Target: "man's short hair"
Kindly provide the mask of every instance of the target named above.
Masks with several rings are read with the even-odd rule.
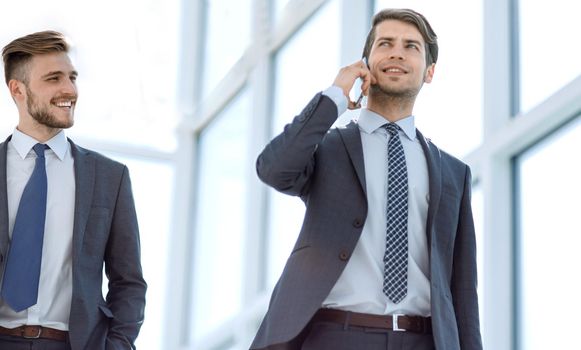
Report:
[[[2,53],[6,85],[12,78],[28,84],[27,66],[33,56],[57,52],[63,52],[68,53],[70,48],[64,35],[55,31],[41,31],[15,39],[3,48]]]
[[[414,25],[418,30],[424,39],[426,47],[426,65],[428,66],[437,61],[438,55],[438,49],[437,36],[426,18],[421,14],[410,9],[384,9],[376,14],[373,18],[372,23],[372,27],[367,37],[363,52],[362,57],[368,58],[375,40],[376,28],[379,24],[387,20],[397,20]]]

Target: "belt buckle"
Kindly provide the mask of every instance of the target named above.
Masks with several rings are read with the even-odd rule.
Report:
[[[400,316],[406,316],[403,314],[393,314],[392,317],[392,330],[396,332],[404,332],[407,330],[399,327],[398,320]]]
[[[26,333],[25,329],[23,329],[22,337],[26,339],[39,339],[41,335],[42,331],[42,327],[38,326],[38,333],[36,335],[32,336],[28,336]]]

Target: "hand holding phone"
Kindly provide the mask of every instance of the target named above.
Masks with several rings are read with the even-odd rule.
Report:
[[[337,75],[333,84],[334,85],[342,89],[344,94],[348,100],[348,109],[357,109],[361,107],[360,104],[363,96],[367,95],[367,92],[370,86],[375,80],[369,70],[366,59],[364,59],[342,68]],[[351,90],[357,79],[361,79],[362,81],[361,87],[362,91],[360,96],[357,101],[352,101],[349,96]]]

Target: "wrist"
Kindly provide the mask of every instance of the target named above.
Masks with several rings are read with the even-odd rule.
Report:
[[[322,94],[330,98],[335,104],[337,107],[338,115],[343,114],[347,110],[348,102],[348,97],[344,95],[343,89],[340,87],[334,84],[322,92]]]

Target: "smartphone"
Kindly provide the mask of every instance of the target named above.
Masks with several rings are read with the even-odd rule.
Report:
[[[357,107],[360,107],[361,102],[362,102],[364,96],[362,91],[355,103],[356,108]],[[366,66],[369,68],[369,67],[366,56],[365,58],[364,56],[363,59],[362,59]]]

